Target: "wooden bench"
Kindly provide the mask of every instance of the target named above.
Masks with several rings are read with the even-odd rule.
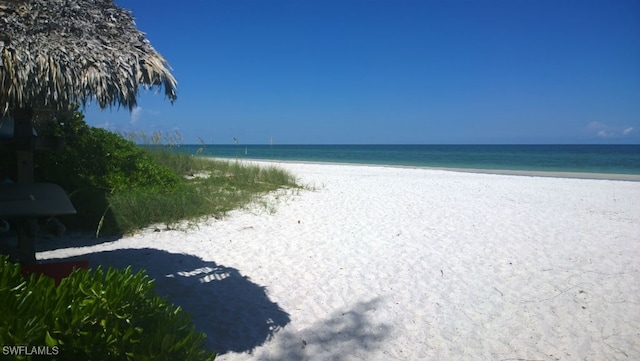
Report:
[[[76,213],[76,211],[64,190],[58,185],[47,183],[9,183],[0,185],[0,217],[13,221],[17,225],[18,239],[18,251],[21,262],[26,263],[35,262],[35,238],[38,227],[36,219]]]

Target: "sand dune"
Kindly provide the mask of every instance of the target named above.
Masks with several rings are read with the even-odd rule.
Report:
[[[96,242],[77,235],[39,245],[38,259],[75,258],[89,259],[92,264],[132,265],[146,270],[158,280],[157,290],[193,314],[196,326],[208,334],[208,346],[221,351],[221,360],[640,360],[640,182],[464,173],[438,170],[364,166],[281,163],[315,189],[271,197],[275,212],[259,207],[233,212],[223,220],[209,220],[187,229],[155,232],[151,229],[130,237]]]

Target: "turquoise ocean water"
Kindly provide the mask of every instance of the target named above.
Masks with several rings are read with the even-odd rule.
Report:
[[[181,145],[172,149],[176,151],[206,156],[235,159],[252,159],[294,161],[327,162],[430,167],[464,168],[537,171],[576,172],[640,175],[640,145],[274,145],[241,145]]]

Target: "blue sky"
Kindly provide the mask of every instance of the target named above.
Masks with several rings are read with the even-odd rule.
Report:
[[[253,0],[148,1],[116,0],[117,5],[132,10],[138,28],[145,32],[154,47],[167,58],[178,81],[178,99],[173,105],[160,94],[142,92],[136,110],[86,108],[86,120],[92,125],[120,131],[179,132],[186,143],[231,144],[235,136],[243,144],[268,144],[271,138],[278,144],[412,144],[640,143],[640,1],[509,0],[495,1],[467,0],[307,0],[275,1]]]

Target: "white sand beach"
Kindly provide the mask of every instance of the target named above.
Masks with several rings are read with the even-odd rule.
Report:
[[[121,239],[92,240],[78,234],[38,243],[38,259],[89,259],[92,268],[100,264],[147,270],[157,281],[157,290],[192,314],[198,330],[208,333],[207,346],[220,351],[218,361],[264,360],[640,360],[640,182],[485,174],[422,169],[345,165],[277,163],[316,189],[271,196],[270,206],[234,211],[222,220],[210,219],[180,230],[149,230]]]

